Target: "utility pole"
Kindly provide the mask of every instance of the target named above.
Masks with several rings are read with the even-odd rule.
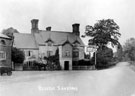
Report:
[[[89,52],[89,56],[91,52],[95,52],[95,58],[94,57],[95,60],[94,65],[92,69],[96,69],[97,60],[96,59],[97,59],[96,55],[97,47],[96,45],[89,45],[87,48],[87,52]]]
[[[95,68],[93,69],[96,69],[97,58],[96,57],[96,50],[95,53]]]

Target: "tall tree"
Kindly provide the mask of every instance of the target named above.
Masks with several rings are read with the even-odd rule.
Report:
[[[23,63],[23,62],[25,58],[24,52],[14,47],[12,49],[12,58],[11,58],[14,63]]]
[[[4,34],[8,36],[9,37],[13,38],[13,33],[19,33],[17,29],[15,29],[12,27],[5,29],[1,32]]]
[[[119,26],[115,23],[113,19],[108,19],[104,20],[104,19],[102,20],[98,20],[98,22],[94,24],[94,26],[87,25],[86,28],[85,36],[84,34],[83,37],[88,36],[92,38],[90,39],[89,40],[88,46],[89,45],[96,45],[98,47],[97,52],[97,65],[101,65],[106,64],[112,60],[110,59],[114,56],[113,55],[112,49],[108,48],[107,46],[110,42],[112,46],[112,47],[117,46],[118,49],[119,47],[122,48],[118,40],[121,35],[119,32]]]
[[[119,44],[118,40],[121,35],[119,32],[119,26],[115,23],[113,19],[105,19],[107,20],[102,19],[104,20],[99,20],[98,22],[94,24],[94,26],[87,25],[86,28],[86,30],[85,35],[82,36],[89,36],[93,38],[89,40],[89,45],[92,44],[97,45],[99,47],[105,46],[110,42],[113,47],[115,46],[113,45],[119,45]]]
[[[135,38],[131,38],[127,40],[123,47],[123,59],[126,61],[135,61]]]

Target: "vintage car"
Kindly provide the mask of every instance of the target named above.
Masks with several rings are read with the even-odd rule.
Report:
[[[0,74],[1,76],[5,73],[9,76],[13,75],[12,74],[12,68],[7,66],[0,66]]]

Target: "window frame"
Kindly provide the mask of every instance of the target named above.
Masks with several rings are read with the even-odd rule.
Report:
[[[52,56],[53,52],[54,51],[47,51],[47,57]]]
[[[65,57],[70,57],[70,52],[71,51],[67,50],[65,52]]]
[[[4,51],[0,51],[0,60],[6,60],[6,52]],[[1,59],[1,55],[2,53],[2,57]]]

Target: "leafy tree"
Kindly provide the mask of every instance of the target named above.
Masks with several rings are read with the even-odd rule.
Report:
[[[128,39],[123,47],[123,59],[126,61],[135,61],[135,38],[131,38],[129,39]]]
[[[55,53],[56,54],[48,57],[43,58],[46,59],[48,62],[47,68],[48,66],[50,70],[60,70],[61,68],[59,60],[59,49],[57,49]]]
[[[103,46],[102,49],[100,48],[97,50],[96,57],[97,62],[96,63],[97,64],[96,67],[96,68],[100,69],[109,67],[110,64],[107,63],[110,63],[113,57],[113,53],[112,49],[107,47],[108,46]],[[95,53],[94,54],[94,55],[92,59],[92,62],[95,63]]]
[[[107,20],[102,19],[104,20],[99,20],[98,22],[94,24],[94,26],[87,25],[86,28],[85,36],[84,34],[83,37],[88,36],[92,38],[89,41],[88,45],[96,45],[98,47],[97,52],[97,65],[101,65],[101,64],[105,63],[105,64],[109,62],[113,56],[112,49],[108,48],[107,46],[110,42],[112,46],[112,47],[117,46],[117,48],[121,46],[118,40],[121,35],[119,32],[119,26],[115,23],[113,19],[105,19]]]
[[[15,63],[23,63],[23,62],[25,58],[24,52],[14,47],[12,49],[12,56],[11,60]]]
[[[13,33],[19,33],[18,30],[15,29],[11,27],[6,29],[5,29],[1,32],[4,34],[8,36],[9,37],[13,38]]]
[[[105,19],[107,20],[102,19],[104,20],[99,20],[98,22],[93,25],[95,26],[86,26],[86,31],[84,36],[83,34],[83,37],[88,36],[92,37],[93,38],[89,40],[89,45],[94,44],[92,45],[97,45],[99,47],[105,46],[110,42],[112,46],[117,45],[119,44],[118,40],[121,35],[119,32],[119,26],[115,23],[113,19]]]

